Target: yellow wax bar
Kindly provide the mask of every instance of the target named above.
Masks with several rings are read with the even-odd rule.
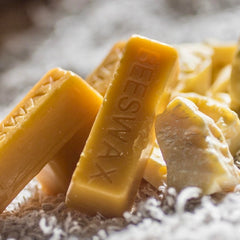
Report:
[[[85,114],[84,118],[88,119],[84,127],[79,130],[61,149],[49,162],[40,172],[37,176],[37,179],[41,185],[43,191],[47,194],[51,195],[55,195],[59,193],[66,193],[70,183],[71,179],[73,173],[77,163],[80,155],[83,149],[97,113],[101,104],[102,97],[100,95],[93,96],[90,104],[94,104],[93,105],[92,111],[87,114]]]
[[[105,95],[107,89],[109,84],[112,80],[113,79],[113,75],[117,67],[122,56],[122,55],[126,42],[121,41],[114,44],[114,45],[108,54],[98,67],[86,78],[86,81],[92,86],[103,96]]]
[[[12,200],[21,190],[43,167],[70,139],[78,130],[88,125],[88,116],[95,107],[91,102],[93,97],[97,94],[86,82],[72,72],[68,72],[61,69],[53,69],[46,74],[33,88],[26,96],[1,123],[0,136],[0,211],[3,211]],[[99,100],[101,103],[101,96]]]
[[[146,162],[152,148],[147,147],[152,136],[151,132],[157,109],[157,105],[159,98],[169,77],[175,69],[177,64],[177,53],[175,49],[169,46],[144,38],[137,36],[133,36],[128,41],[119,66],[109,87],[88,139],[74,173],[67,193],[66,200],[67,205],[85,212],[89,214],[95,214],[98,212],[106,216],[120,216],[126,210],[130,209],[134,200],[139,184],[141,180]]]

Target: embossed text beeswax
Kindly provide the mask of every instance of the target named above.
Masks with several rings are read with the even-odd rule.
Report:
[[[40,80],[26,96],[4,120],[0,125],[0,211],[3,211],[10,202],[22,189],[43,167],[47,162],[53,158],[56,154],[70,139],[78,131],[88,126],[89,118],[94,118],[93,109],[97,109],[102,100],[101,96],[92,89],[86,82],[76,75],[71,72],[66,71],[57,68],[50,71]]]
[[[128,41],[118,68],[104,98],[103,103],[97,116],[90,134],[72,178],[66,197],[66,202],[68,206],[81,210],[90,214],[95,214],[98,212],[106,216],[120,216],[123,212],[131,207],[141,180],[143,175],[144,168],[152,147],[147,147],[152,137],[151,131],[156,114],[159,97],[163,90],[166,82],[175,69],[177,56],[176,50],[169,46],[144,38],[137,36],[133,36]]]

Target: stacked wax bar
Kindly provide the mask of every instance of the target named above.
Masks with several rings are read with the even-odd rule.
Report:
[[[67,204],[71,206],[91,214],[99,212],[107,216],[115,216],[120,215],[132,205],[136,193],[148,158],[152,150],[153,138],[153,125],[157,110],[159,96],[163,91],[168,79],[172,80],[177,67],[177,53],[174,48],[139,36],[134,36],[129,39],[124,49],[124,53],[116,74],[102,104],[102,97],[76,74],[59,69],[55,69],[46,74],[10,114],[6,118],[1,124],[0,141],[0,185],[1,211],[3,211],[10,202],[29,181],[48,163],[38,177],[44,189],[52,193],[66,190],[66,186],[76,164],[76,155],[84,148],[70,185],[67,196]],[[101,104],[101,108],[95,121],[94,119]],[[89,136],[91,125],[94,125]],[[89,135],[86,145],[84,143]]]

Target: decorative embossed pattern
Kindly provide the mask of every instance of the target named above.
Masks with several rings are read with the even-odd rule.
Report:
[[[58,82],[61,79],[66,76],[59,75],[55,79],[51,76],[45,77],[40,81],[39,86],[34,93],[30,94],[30,96],[26,98],[24,102],[5,118],[0,125],[0,142],[3,142],[6,138],[8,133],[11,129],[15,128],[17,124],[21,122],[27,114],[29,114],[36,105],[37,102],[53,89],[54,83]],[[41,81],[43,82],[41,85]]]
[[[95,163],[96,167],[97,167],[98,171],[97,173],[90,176],[89,182],[90,182],[98,178],[104,177],[103,178],[110,183],[112,183],[112,179],[111,179],[110,175],[116,172],[118,170],[115,168],[108,170],[106,170],[101,166],[97,163]]]

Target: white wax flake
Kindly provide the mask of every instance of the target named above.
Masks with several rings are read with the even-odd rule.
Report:
[[[200,197],[201,191],[202,190],[196,187],[189,187],[184,189],[180,192],[180,193],[177,198],[176,205],[176,209],[177,213],[181,214],[185,211],[185,207],[188,200],[192,198],[196,198]]]
[[[54,229],[56,225],[57,220],[56,219],[54,216],[49,217],[47,220],[45,217],[41,218],[40,223],[39,221],[39,225],[44,234],[47,235],[52,234]]]

